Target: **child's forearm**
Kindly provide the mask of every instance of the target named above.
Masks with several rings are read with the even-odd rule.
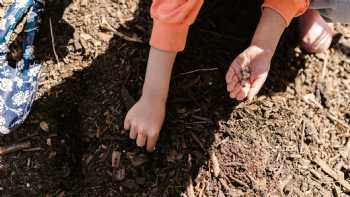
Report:
[[[252,40],[252,45],[255,45],[262,48],[263,49],[271,52],[271,56],[273,54],[276,48],[282,34],[287,26],[285,21],[282,16],[272,9],[270,8],[264,8],[262,12],[262,17],[261,15],[260,21],[257,27],[256,31]]]
[[[148,61],[147,68],[143,90],[142,96],[148,98],[155,99],[159,99],[159,103],[160,102],[166,103],[166,99],[167,99],[170,81],[172,69],[175,59],[177,52],[172,52],[164,51],[151,47]]]

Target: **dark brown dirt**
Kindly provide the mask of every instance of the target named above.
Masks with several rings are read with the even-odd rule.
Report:
[[[152,26],[149,14],[150,1],[132,0],[50,0],[37,45],[37,56],[45,65],[38,97],[31,114],[25,124],[14,133],[0,138],[0,145],[8,145],[30,141],[33,148],[0,157],[0,196],[190,196],[192,185],[195,196],[346,196],[346,189],[339,184],[340,180],[350,181],[350,98],[350,28],[344,25],[335,25],[339,34],[328,54],[314,55],[305,54],[297,47],[297,31],[293,23],[283,37],[273,61],[269,77],[258,98],[251,103],[240,103],[230,100],[225,90],[224,74],[233,58],[248,45],[258,20],[261,2],[215,0],[206,2],[197,21],[192,27],[186,50],[178,56],[173,76],[166,120],[156,152],[150,154],[136,147],[121,127],[126,111],[140,95],[149,47],[147,43]],[[335,172],[337,180],[325,171],[314,161],[319,157]],[[51,18],[56,50],[60,59],[57,63],[52,49],[49,22]],[[216,162],[211,159],[209,152],[213,152],[216,156],[220,170],[219,176],[215,176],[213,168]],[[11,1],[7,0],[0,10],[4,10]],[[112,155],[116,156],[116,162],[112,168]],[[192,73],[196,69],[210,69]]]

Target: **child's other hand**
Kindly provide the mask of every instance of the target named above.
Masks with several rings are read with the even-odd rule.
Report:
[[[156,99],[152,97],[148,97],[142,96],[138,102],[130,109],[126,116],[124,123],[124,127],[126,130],[130,130],[129,137],[134,140],[136,139],[137,146],[142,147],[146,146],[147,151],[151,152],[154,151],[164,119],[165,115],[165,103],[160,102]]]
[[[226,75],[227,90],[229,93],[231,98],[235,98],[240,101],[247,97],[250,101],[257,94],[263,85],[267,77],[270,66],[270,64],[273,53],[270,51],[254,45],[251,45],[236,58],[231,65]]]

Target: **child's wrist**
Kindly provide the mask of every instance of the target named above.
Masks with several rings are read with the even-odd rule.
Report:
[[[276,49],[276,45],[273,44],[269,42],[266,42],[253,40],[251,43],[251,46],[255,46],[263,50],[265,54],[272,57]]]
[[[275,52],[275,48],[270,46],[265,45],[260,43],[252,42],[250,46],[256,47],[262,50],[265,57],[269,58],[271,59]]]
[[[263,49],[272,54],[273,54],[277,46],[281,36],[286,26],[285,22],[282,16],[274,10],[269,8],[264,8],[262,14],[261,18],[253,38],[251,44],[259,47]]]
[[[165,105],[167,100],[167,96],[169,95],[162,93],[161,93],[158,91],[145,90],[144,88],[141,98],[144,99],[145,99],[152,102],[156,103],[163,104]]]

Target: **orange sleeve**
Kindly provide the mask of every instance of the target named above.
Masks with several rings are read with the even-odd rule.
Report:
[[[190,26],[195,20],[202,5],[204,0],[153,0],[151,8],[151,16],[153,19],[153,27],[150,41],[150,45],[155,48],[167,51],[182,51],[185,47],[188,31]]]
[[[308,9],[310,2],[310,0],[265,0],[263,5],[262,6],[263,8],[266,7],[270,8],[274,10],[280,14],[284,19],[287,25],[289,25],[289,24],[293,18],[302,14]]]

